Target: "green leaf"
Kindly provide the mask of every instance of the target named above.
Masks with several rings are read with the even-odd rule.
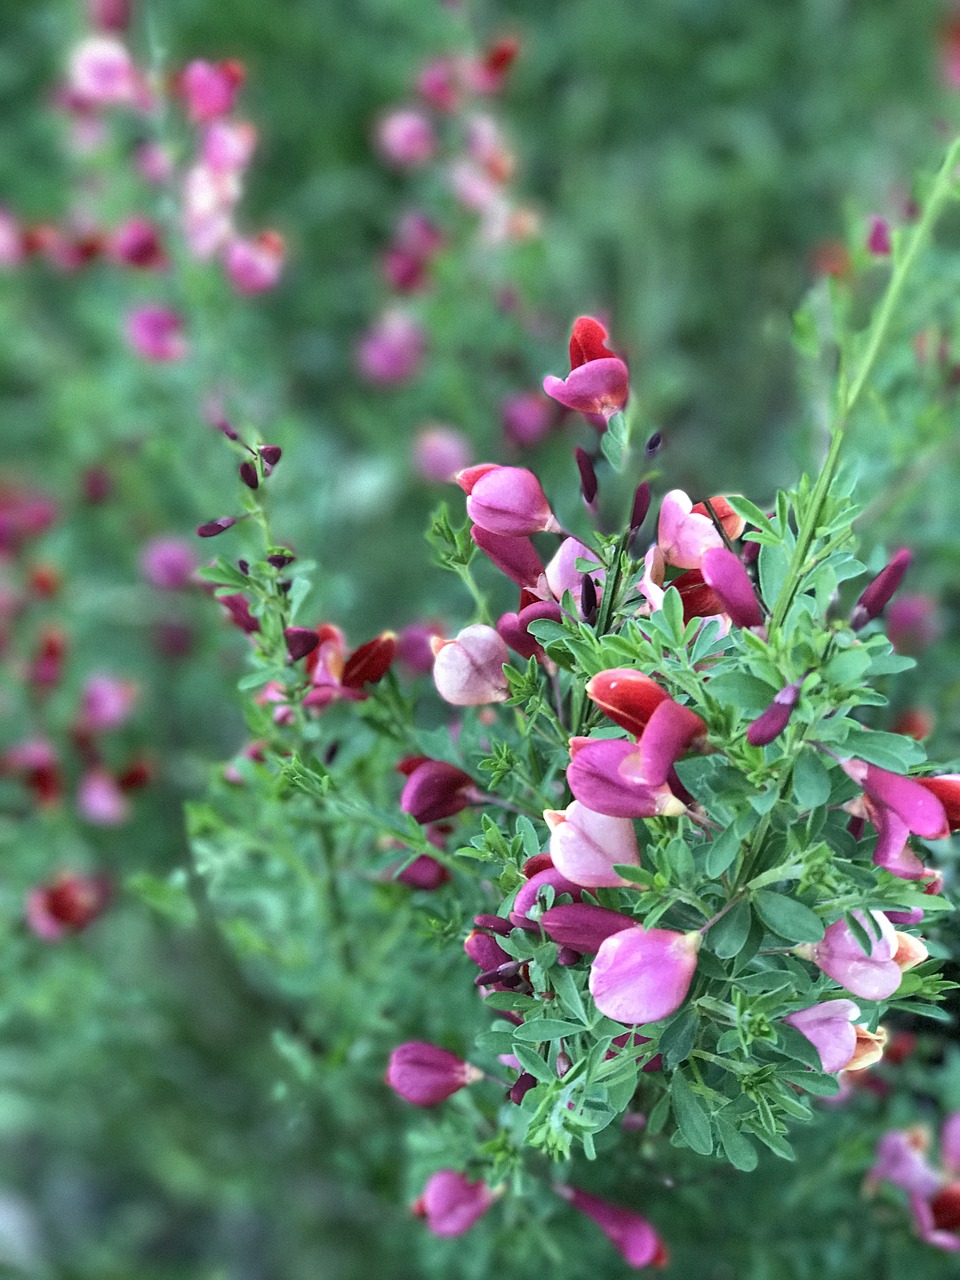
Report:
[[[749,901],[742,897],[730,910],[707,931],[706,937],[711,950],[722,959],[730,959],[739,954],[747,940],[752,920],[752,914]]]
[[[780,1050],[789,1057],[799,1061],[816,1071],[821,1073],[823,1064],[818,1051],[811,1041],[796,1028],[782,1022],[778,1028],[778,1043]]]
[[[777,691],[765,682],[751,675],[740,672],[728,672],[712,678],[707,686],[709,694],[723,705],[729,705],[739,708],[744,716],[753,717],[762,713],[773,700]]]
[[[588,1015],[575,979],[569,969],[561,966],[555,966],[550,973],[550,982],[560,1002],[566,1010],[585,1024],[588,1022]]]
[[[615,413],[609,420],[607,427],[601,438],[601,448],[604,456],[616,472],[623,472],[628,445],[628,434],[626,421],[623,412]]]
[[[709,847],[704,865],[706,875],[711,879],[721,876],[732,864],[738,855],[742,842],[739,824],[734,824],[713,840]]]
[[[673,1020],[660,1036],[657,1048],[664,1054],[666,1067],[672,1071],[688,1057],[695,1044],[700,1021],[699,1015],[695,1009],[688,1006]]]
[[[523,1069],[540,1081],[548,1083],[555,1083],[557,1079],[556,1073],[552,1071],[547,1062],[529,1046],[518,1042],[513,1047],[512,1052],[520,1063]]]
[[[536,1042],[547,1041],[583,1034],[585,1026],[557,1019],[543,1018],[525,1021],[522,1025],[516,1028],[514,1034],[517,1039],[524,1041]]]
[[[506,1031],[487,1031],[478,1035],[475,1042],[478,1048],[484,1052],[494,1054],[508,1054],[513,1053],[514,1049],[512,1032]]]
[[[741,495],[728,495],[726,499],[732,509],[745,520],[761,529],[767,529],[770,523],[765,513],[756,505]]]
[[[840,1086],[835,1076],[823,1073],[817,1070],[807,1071],[788,1071],[779,1072],[779,1079],[794,1085],[814,1095],[827,1097],[834,1096],[839,1092]]]
[[[541,842],[530,819],[525,816],[518,816],[516,823],[516,829],[522,840],[525,854],[529,858],[539,855],[541,851]]]
[[[719,1113],[713,1117],[723,1151],[727,1159],[735,1168],[749,1172],[756,1168],[758,1161],[758,1155],[755,1148],[746,1136],[739,1132],[723,1114]]]
[[[754,892],[752,896],[755,907],[761,919],[773,932],[790,941],[801,942],[816,942],[824,937],[824,924],[811,909],[795,899],[767,890],[762,889]]]
[[[665,593],[661,613],[668,625],[676,643],[680,645],[684,633],[683,606],[680,595],[676,588],[670,587]]]
[[[818,807],[828,800],[832,789],[829,774],[816,753],[812,750],[804,750],[798,758],[794,769],[793,780],[794,795],[799,809],[806,810]]]
[[[675,1071],[670,1079],[671,1089],[671,1103],[680,1135],[691,1149],[702,1155],[709,1155],[713,1149],[713,1142],[709,1115],[680,1071]]]

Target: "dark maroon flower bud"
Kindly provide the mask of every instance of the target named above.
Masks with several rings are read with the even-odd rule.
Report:
[[[557,959],[557,963],[562,967],[568,967],[577,964],[582,957],[582,953],[570,947],[564,946],[559,948]]]
[[[453,815],[481,799],[481,794],[470,776],[455,766],[439,761],[424,759],[414,767],[409,774],[400,799],[401,809],[423,824],[436,822]]]
[[[444,865],[428,855],[421,855],[396,875],[395,879],[410,888],[428,891],[433,891],[450,880],[450,873]]]
[[[635,921],[619,912],[585,903],[574,903],[550,908],[541,918],[541,924],[550,939],[564,947],[573,948],[582,953],[594,954],[608,937],[634,925]]]
[[[521,609],[518,614],[508,613],[501,616],[497,623],[497,631],[506,644],[523,658],[528,659],[535,656],[539,659],[545,655],[542,647],[529,632],[529,624],[535,621],[546,619],[559,623],[562,617],[560,606],[555,601],[537,601]]]
[[[509,987],[518,985],[524,968],[530,960],[513,960],[499,965],[494,969],[483,972],[475,978],[474,984],[478,986],[485,986],[497,984],[502,984]]]
[[[358,689],[363,685],[378,683],[386,674],[393,662],[397,649],[396,633],[390,631],[386,631],[373,639],[358,647],[346,661],[341,678],[341,683],[345,688]]]
[[[743,543],[741,557],[743,564],[748,567],[752,565],[757,561],[760,551],[760,546],[759,542],[747,541]]]
[[[252,615],[248,601],[241,593],[219,597],[219,602],[229,611],[232,623],[249,635],[260,631],[259,621]]]
[[[283,594],[288,594],[292,585],[292,581],[288,579],[277,580],[277,589]]]
[[[471,529],[471,539],[484,552],[497,568],[518,585],[522,587],[534,587],[544,571],[544,566],[530,539],[493,533],[474,525]]]
[[[191,628],[185,622],[161,620],[155,623],[151,630],[152,643],[157,652],[164,657],[174,659],[184,658],[192,652],[194,636]]]
[[[501,936],[509,936],[513,927],[507,919],[496,915],[488,914],[479,914],[474,919],[474,924],[477,928],[484,929]]]
[[[593,461],[584,449],[577,447],[575,451],[576,462],[580,475],[582,496],[587,506],[592,507],[597,496],[598,486]]]
[[[645,447],[645,452],[648,457],[654,457],[660,450],[663,443],[662,433],[658,431],[653,434],[648,440]]]
[[[851,614],[850,625],[854,631],[860,630],[870,621],[879,616],[898,588],[903,577],[913,558],[911,552],[905,548],[899,550],[892,559],[867,587],[858,600]]]
[[[589,574],[584,574],[581,580],[580,611],[584,621],[591,626],[597,621],[598,603],[596,588],[593,580]]]
[[[531,1089],[536,1086],[537,1081],[533,1075],[524,1071],[512,1085],[507,1095],[510,1101],[518,1106],[527,1092]]]
[[[786,687],[777,693],[773,701],[767,708],[748,728],[746,737],[751,746],[765,746],[774,740],[786,728],[799,696],[801,681]]]
[[[629,527],[631,534],[635,534],[643,524],[649,509],[651,497],[650,486],[645,480],[637,487],[634,498]]]
[[[287,651],[291,662],[299,661],[319,647],[319,636],[315,629],[303,627],[289,627],[284,630],[284,636],[287,646]]]
[[[279,446],[269,445],[264,445],[259,448],[259,453],[265,464],[271,467],[275,466],[279,461],[282,455],[282,451]]]
[[[241,479],[246,486],[253,490],[257,489],[259,485],[259,477],[255,465],[248,460],[240,464],[239,469],[239,474]]]
[[[231,527],[237,522],[235,517],[222,517],[202,525],[195,530],[198,537],[207,538],[217,536]]]
[[[387,1084],[407,1101],[419,1106],[434,1106],[464,1087],[482,1078],[484,1073],[445,1049],[425,1042],[408,1042],[397,1047],[391,1054],[385,1078]]]
[[[467,936],[464,942],[464,950],[468,957],[483,971],[489,971],[509,961],[509,957],[492,936],[479,930],[472,930]]]
[[[293,554],[285,553],[271,554],[267,558],[267,562],[273,567],[277,569],[281,569],[293,562],[295,558]]]
[[[84,470],[81,478],[82,482],[83,495],[86,501],[92,505],[97,505],[107,500],[113,492],[114,484],[112,476],[104,467],[94,466]]]
[[[238,568],[244,576],[249,576],[249,562],[244,559],[238,560]]]

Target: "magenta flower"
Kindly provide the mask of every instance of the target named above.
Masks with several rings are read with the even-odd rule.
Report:
[[[589,981],[589,988],[598,1009],[613,1020],[633,1025],[657,1021],[676,1011],[686,998],[695,971],[702,938],[699,932],[682,933],[657,928],[649,929],[636,925],[612,935],[602,943],[592,964]]]
[[[641,737],[655,709],[663,702],[669,699],[669,694],[652,678],[633,668],[611,668],[600,672],[588,681],[585,688],[588,697],[614,722],[624,728],[637,739]]]
[[[796,949],[797,953],[811,960],[826,974],[856,996],[869,1000],[884,1000],[900,987],[902,972],[895,959],[898,948],[898,937],[892,925],[883,913],[876,911],[870,912],[875,928],[871,929],[862,910],[853,914],[866,930],[871,942],[870,952],[866,954],[843,918],[826,928],[824,939],[814,944],[802,944]]]
[[[152,539],[144,546],[140,558],[140,570],[151,585],[163,590],[182,590],[190,585],[193,572],[197,566],[197,560],[191,545],[185,540],[171,535]]]
[[[747,730],[746,739],[753,746],[764,746],[775,740],[786,727],[799,697],[801,682],[796,682],[780,690],[775,696],[773,701],[761,715],[751,723]]]
[[[748,628],[762,626],[763,616],[751,581],[739,557],[724,546],[709,548],[702,556],[700,567],[704,581],[719,597],[726,612],[735,626]]]
[[[851,614],[850,626],[855,631],[862,629],[867,623],[880,615],[895,593],[912,560],[912,553],[907,549],[901,549],[867,587],[859,598]]]
[[[615,911],[588,903],[563,904],[548,909],[541,918],[541,925],[553,942],[583,954],[595,954],[607,938],[621,931],[634,927],[635,922],[632,918]]]
[[[433,823],[454,815],[472,804],[483,802],[483,796],[470,776],[453,765],[423,757],[414,757],[400,764],[402,771],[408,774],[400,799],[401,811],[412,815],[421,824]]]
[[[526,537],[539,532],[562,532],[536,476],[527,469],[493,464],[480,464],[457,473],[456,481],[467,495],[466,510],[473,523],[492,533],[513,537]]]
[[[26,917],[28,926],[35,935],[45,941],[55,941],[68,932],[78,932],[84,929],[104,911],[112,894],[111,884],[107,877],[100,875],[82,875],[62,873],[49,882],[30,891],[26,903]]]
[[[512,925],[532,931],[536,930],[537,925],[529,916],[530,910],[535,907],[541,890],[548,886],[553,888],[555,895],[568,894],[578,903],[581,897],[581,887],[567,879],[562,873],[550,864],[528,878],[517,891],[509,916]]]
[[[917,780],[902,776],[858,760],[840,761],[845,772],[865,790],[863,800],[854,804],[854,812],[867,818],[877,829],[878,839],[873,858],[875,864],[902,878],[915,880],[925,878],[926,868],[907,843],[908,836],[913,833],[929,839],[943,838],[949,834],[950,824],[944,805],[932,789]]]
[[[491,532],[475,524],[471,528],[471,539],[496,567],[519,586],[532,589],[536,587],[544,570],[539,555],[528,537],[508,536]]]
[[[953,1111],[944,1121],[940,1134],[940,1150],[941,1162],[951,1176],[960,1175],[960,1111]]]
[[[555,1188],[558,1194],[580,1212],[591,1218],[602,1231],[631,1268],[639,1269],[650,1265],[660,1267],[666,1265],[668,1256],[662,1240],[654,1227],[642,1216],[630,1210],[610,1203],[574,1187],[560,1185]]]
[[[420,855],[392,878],[410,888],[426,891],[435,891],[450,880],[450,873],[444,865],[428,855]]]
[[[413,378],[422,366],[426,350],[425,334],[420,325],[404,311],[392,310],[384,313],[357,343],[356,359],[359,372],[370,382],[382,385],[393,385]]]
[[[626,364],[604,346],[607,335],[606,329],[594,317],[584,316],[575,320],[569,346],[571,373],[563,380],[548,375],[544,380],[543,388],[547,395],[564,406],[584,413],[602,429],[613,415],[622,410],[627,400],[629,388],[629,373]]]
[[[500,415],[507,439],[521,448],[530,448],[541,442],[548,434],[553,424],[555,412],[552,405],[539,392],[522,392],[506,397],[500,404]]]
[[[419,429],[413,441],[413,455],[414,467],[421,478],[432,483],[448,483],[469,464],[472,452],[471,445],[462,432],[453,427],[440,424],[432,424]]]
[[[81,712],[78,727],[82,732],[92,734],[109,731],[122,725],[129,716],[138,696],[138,689],[135,684],[104,674],[90,676],[84,685],[81,701]]]
[[[858,1006],[850,1000],[842,999],[823,1002],[796,1012],[784,1018],[784,1022],[800,1031],[818,1051],[824,1073],[833,1074],[844,1069],[853,1058],[857,1045],[856,1031],[852,1023],[861,1014]]]
[[[391,1054],[385,1078],[387,1084],[408,1102],[425,1107],[436,1105],[462,1088],[483,1078],[483,1072],[446,1050],[425,1042],[409,1042],[396,1047]]]
[[[867,1176],[868,1185],[881,1181],[886,1181],[909,1192],[928,1198],[936,1194],[942,1184],[942,1178],[926,1159],[929,1140],[926,1130],[916,1127],[910,1129],[890,1131],[883,1135],[877,1144],[875,1161]]]
[[[437,1236],[454,1237],[466,1233],[494,1202],[494,1195],[483,1181],[471,1182],[462,1174],[450,1169],[441,1169],[428,1179],[423,1192],[413,1206],[413,1213],[425,1218],[428,1229]]]
[[[178,88],[185,101],[188,114],[193,123],[206,123],[229,113],[233,108],[246,74],[244,66],[235,60],[229,60],[213,63],[199,58],[190,62],[179,74],[177,80]]]
[[[640,858],[635,829],[631,820],[595,813],[576,799],[563,811],[546,810],[543,816],[551,830],[550,853],[555,867],[570,880],[584,887],[617,887],[629,883],[613,870],[614,864],[640,866]]]
[[[130,106],[136,102],[140,92],[140,77],[125,44],[114,36],[94,35],[84,39],[74,48],[70,56],[67,72],[69,91],[87,107],[96,108],[120,105]]]
[[[224,266],[229,280],[238,293],[247,295],[268,291],[276,286],[282,274],[286,253],[285,241],[277,231],[267,230],[252,238],[234,238],[227,244],[224,254]]]
[[[516,613],[507,613],[501,616],[497,623],[497,630],[508,646],[525,659],[535,657],[541,662],[545,655],[542,647],[529,632],[528,628],[532,622],[543,620],[559,622],[562,616],[560,606],[553,601],[535,601]],[[521,540],[512,538],[513,543]]]
[[[433,678],[436,689],[444,700],[455,706],[476,706],[505,701],[509,692],[503,669],[509,662],[507,646],[495,629],[483,624],[475,624],[460,631],[454,640],[435,638],[432,644],[435,656]]]
[[[184,359],[189,352],[180,316],[170,308],[154,305],[148,305],[136,308],[129,312],[126,319],[126,338],[131,347],[145,359],[157,362],[172,362]]]
[[[432,671],[434,658],[431,642],[433,637],[441,633],[442,624],[425,621],[415,621],[402,628],[397,637],[397,659],[410,672],[416,675],[426,674]]]
[[[668,786],[647,784],[623,775],[620,771],[623,762],[636,756],[637,746],[631,742],[606,739],[573,738],[570,743],[571,761],[566,774],[568,784],[575,798],[594,812],[620,818],[646,818],[660,815],[676,816],[685,811],[685,805],[673,795]]]
[[[662,502],[659,518],[657,544],[665,564],[684,569],[698,569],[707,551],[714,549],[724,550],[723,541],[709,516],[695,512],[690,498],[681,490],[672,490],[666,494]]]
[[[252,124],[242,121],[218,119],[207,125],[203,132],[200,153],[201,167],[215,175],[223,175],[229,178],[233,185],[223,189],[230,192],[228,203],[233,204],[240,193],[235,181],[249,165],[257,144],[257,130]]]
[[[706,733],[706,725],[700,716],[668,697],[656,706],[633,751],[621,760],[618,771],[621,778],[655,788],[665,784],[676,762],[696,740],[703,738]]]
[[[867,242],[867,248],[870,253],[876,256],[889,256],[892,250],[891,238],[889,222],[884,218],[873,215],[870,220]]]
[[[85,772],[79,782],[76,795],[77,809],[86,822],[99,826],[118,826],[127,821],[130,815],[130,805],[114,777],[103,768],[96,765]]]
[[[568,590],[579,605],[583,572],[577,568],[576,561],[581,560],[596,566],[596,570],[589,570],[590,576],[598,588],[598,594],[602,594],[602,586],[605,580],[605,573],[594,551],[573,537],[567,537],[561,543],[557,551],[546,566],[545,572],[546,582],[552,596],[558,601],[562,600],[564,593]]]
[[[109,237],[108,249],[112,257],[120,264],[146,270],[163,268],[167,263],[157,227],[148,219],[136,215],[123,222]]]
[[[376,128],[376,141],[380,151],[387,161],[400,168],[419,167],[429,162],[436,153],[437,141],[433,126],[428,116],[421,111],[411,108],[401,108],[392,111],[380,118]]]

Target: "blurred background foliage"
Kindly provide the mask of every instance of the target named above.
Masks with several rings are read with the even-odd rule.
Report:
[[[869,212],[903,222],[915,171],[931,163],[958,110],[942,81],[940,34],[948,13],[939,1],[604,0],[556,9],[533,0],[443,6],[436,0],[158,0],[136,6],[134,49],[169,68],[195,57],[240,57],[250,70],[243,110],[262,132],[243,210],[251,225],[278,225],[291,245],[283,283],[256,305],[230,305],[196,273],[184,283],[207,365],[229,388],[235,410],[286,451],[271,488],[278,534],[324,566],[314,611],[346,628],[351,643],[423,615],[466,621],[464,595],[428,565],[421,534],[443,489],[417,477],[410,441],[425,421],[451,422],[470,438],[476,460],[518,458],[503,444],[499,401],[565,369],[568,325],[581,312],[600,312],[631,367],[637,437],[663,431],[663,486],[765,498],[818,455],[808,389],[818,370],[797,373],[791,317],[837,243],[850,242],[856,274],[849,306],[866,308],[883,268],[864,259]],[[244,644],[217,628],[212,604],[178,599],[173,615],[194,634],[188,662],[159,655],[151,639],[172,608],[139,583],[136,560],[143,539],[231,511],[237,486],[218,437],[203,424],[191,375],[137,366],[120,351],[120,317],[133,287],[103,266],[73,277],[35,265],[0,277],[0,417],[5,481],[34,483],[59,496],[64,514],[42,549],[67,575],[62,596],[47,607],[73,637],[65,706],[88,670],[108,666],[138,680],[143,692],[134,728],[162,768],[122,831],[76,831],[54,814],[0,821],[5,867],[0,906],[8,943],[0,955],[0,1261],[13,1275],[142,1280],[522,1274],[543,1260],[568,1280],[594,1273],[601,1241],[564,1217],[482,1227],[465,1246],[430,1240],[405,1210],[431,1167],[429,1136],[411,1172],[401,1147],[405,1109],[379,1083],[387,1050],[402,1034],[428,1036],[450,952],[421,939],[415,979],[395,959],[425,927],[407,890],[369,882],[356,892],[386,931],[378,1009],[325,953],[322,906],[283,876],[256,901],[258,871],[234,833],[293,827],[280,799],[250,815],[243,793],[201,807],[208,766],[240,749],[245,732],[233,692]],[[701,1185],[649,1188],[679,1276],[748,1280],[943,1272],[944,1259],[910,1240],[902,1210],[874,1215],[860,1205],[858,1182],[878,1123],[913,1120],[867,1094],[801,1141],[802,1167],[706,1176]],[[900,697],[939,712],[935,747],[960,755],[957,617],[955,330],[958,228],[946,226],[916,291],[916,315],[938,357],[917,362],[914,315],[907,311],[860,427],[867,542],[905,541],[922,553],[913,584],[938,596],[945,632]],[[417,70],[428,60],[506,33],[518,35],[522,51],[495,109],[519,157],[514,188],[541,216],[540,237],[484,247],[432,175],[397,174],[381,164],[370,142],[379,112],[410,97]],[[83,177],[62,147],[62,124],[45,105],[84,19],[71,1],[5,0],[0,15],[0,200],[29,221],[64,217]],[[400,213],[423,204],[453,229],[430,290],[413,303],[430,336],[425,369],[409,386],[371,389],[356,375],[354,345],[388,298],[377,261]],[[23,893],[60,865],[106,865],[126,884],[119,905],[89,933],[61,947],[43,947],[22,926]],[[525,456],[574,528],[579,518],[571,451],[592,432],[569,421]],[[908,1084],[926,1105],[960,1106],[957,1061],[928,1033]],[[189,797],[193,825],[223,876],[192,868],[180,809]],[[583,1174],[594,1190],[615,1194],[632,1147]],[[83,472],[94,465],[110,472],[114,497],[94,508],[84,499]],[[454,898],[432,908],[440,938],[460,925]],[[627,489],[608,498],[610,523],[622,521]],[[468,993],[471,967],[463,959],[456,985]],[[474,1014],[464,994],[464,1043]]]

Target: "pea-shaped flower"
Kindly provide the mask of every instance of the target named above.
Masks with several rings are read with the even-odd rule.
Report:
[[[456,706],[475,706],[504,701],[508,695],[508,685],[502,668],[510,661],[506,643],[494,628],[481,624],[476,624],[463,629],[453,641],[435,638],[432,644],[435,656],[433,675],[435,685],[442,699]]]

